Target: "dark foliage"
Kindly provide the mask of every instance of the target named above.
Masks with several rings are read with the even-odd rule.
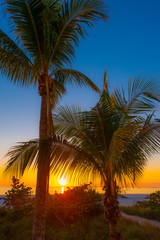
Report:
[[[5,193],[5,197],[0,198],[4,201],[4,205],[9,211],[10,209],[10,213],[13,213],[15,217],[16,216],[19,216],[26,215],[30,214],[33,208],[33,198],[31,198],[31,187],[27,187],[23,185],[25,184],[23,183],[20,184],[19,179],[18,179],[13,176],[12,179],[12,185],[11,183],[12,188],[13,189],[9,190]]]
[[[122,208],[121,206],[121,209],[124,213],[135,216],[139,216],[144,218],[153,220],[160,221],[160,210],[158,209],[152,209],[148,207],[144,208],[145,207],[135,207],[137,206],[127,207],[123,206]]]
[[[126,213],[131,215],[138,216],[149,219],[154,220],[160,221],[160,191],[156,191],[155,193],[152,193],[146,196],[144,201],[138,201],[134,206],[130,207],[121,207],[122,211]]]
[[[90,184],[84,184],[84,185],[77,187],[72,188],[74,189],[67,188],[69,189],[62,194],[60,194],[54,193],[56,194],[49,196],[47,207],[48,205],[47,214],[47,219],[49,223],[56,222],[57,222],[61,225],[65,225],[71,223],[72,223],[78,220],[84,221],[84,217],[89,216],[93,216],[102,212],[103,211],[102,196],[99,194],[95,192],[97,191],[90,189],[88,189],[89,185]]]
[[[64,227],[60,226],[47,224],[46,227],[46,232],[45,239],[48,240],[109,240],[109,227],[103,215],[98,215],[93,217],[87,217],[86,223],[82,225],[81,222],[78,221],[70,225]],[[7,217],[0,217],[0,240],[31,240],[32,219],[24,217],[23,219],[13,221],[13,220],[6,216]],[[149,226],[139,225],[138,223],[123,219],[119,222],[119,226],[122,230],[122,240],[145,240],[143,239],[150,240],[159,240],[159,229],[154,227]],[[0,207],[0,212],[2,210]]]
[[[136,205],[138,207],[146,208],[148,207],[152,209],[155,209],[160,210],[160,191],[156,191],[155,193],[152,193],[146,196],[144,201],[138,201]]]

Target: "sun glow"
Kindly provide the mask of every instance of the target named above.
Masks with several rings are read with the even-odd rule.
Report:
[[[68,182],[68,180],[64,177],[62,177],[58,179],[58,183],[63,186],[65,186]]]

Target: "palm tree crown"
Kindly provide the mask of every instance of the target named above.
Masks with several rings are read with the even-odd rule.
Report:
[[[17,0],[15,1],[7,0],[5,12],[9,13],[11,26],[14,33],[14,39],[11,39],[5,32],[0,29],[0,57],[1,72],[11,79],[13,81],[21,85],[25,85],[36,84],[41,79],[43,74],[47,74],[49,83],[53,82],[54,78],[63,81],[62,76],[73,81],[76,79],[80,84],[87,83],[97,90],[95,85],[81,74],[77,77],[74,71],[68,72],[70,71],[65,72],[65,65],[70,65],[75,55],[75,47],[79,42],[79,37],[85,38],[86,32],[86,26],[92,27],[94,23],[101,18],[107,19],[106,12],[107,8],[103,2],[98,0],[94,1],[88,0],[74,1],[44,0],[46,1],[34,0]],[[63,72],[59,72],[60,69],[64,69]]]
[[[145,75],[134,79],[133,83],[129,82],[128,88],[127,98],[124,91],[116,90],[110,94],[107,83],[105,73],[104,82],[104,89],[99,101],[90,111],[82,112],[74,107],[60,107],[55,114],[55,125],[57,134],[61,134],[76,149],[71,149],[71,154],[65,158],[70,158],[70,162],[68,168],[64,168],[63,161],[59,163],[59,170],[61,166],[61,174],[69,172],[73,180],[82,180],[93,181],[100,177],[104,185],[105,194],[104,199],[105,215],[109,222],[111,240],[121,240],[121,235],[118,231],[117,224],[120,214],[118,199],[118,184],[127,184],[129,180],[133,185],[142,174],[149,156],[160,150],[160,127],[159,120],[154,119],[154,114],[152,113],[146,117],[143,115],[149,111],[153,111],[155,102],[160,100],[160,89],[158,77],[149,76]]]
[[[32,239],[44,239],[45,213],[45,207],[48,190],[50,167],[50,162],[51,140],[54,135],[54,128],[51,117],[51,112],[57,102],[58,98],[65,92],[65,86],[66,82],[75,82],[80,85],[87,85],[96,91],[99,91],[96,85],[88,78],[83,74],[72,69],[66,69],[70,66],[75,54],[75,46],[78,45],[80,37],[84,38],[86,34],[86,26],[92,27],[99,19],[107,19],[106,12],[107,8],[103,1],[99,0],[68,0],[64,1],[58,0],[9,0],[5,1],[6,7],[5,12],[9,13],[11,28],[15,34],[13,40],[3,31],[0,28],[0,69],[2,74],[8,77],[12,81],[21,85],[38,85],[39,94],[41,97],[41,107],[39,133],[39,150],[36,195],[36,200],[34,213]]]
[[[155,100],[160,101],[158,77],[148,76],[146,75],[135,78],[133,82],[129,81],[128,90],[126,96],[124,91],[115,90],[110,94],[107,83],[99,101],[90,111],[82,112],[74,107],[60,107],[55,114],[56,132],[61,135],[73,145],[77,147],[77,151],[74,155],[73,161],[70,166],[75,168],[77,179],[78,175],[85,177],[86,174],[92,176],[97,172],[102,178],[104,185],[113,175],[120,183],[125,183],[127,178],[133,183],[142,173],[145,165],[149,156],[159,150],[159,124],[152,113],[145,118],[144,112],[153,111],[155,107]]]
[[[66,172],[69,167],[71,171],[75,170],[76,174],[71,176],[79,176],[83,177],[94,176],[95,173],[100,174],[105,185],[107,181],[108,170],[112,172],[113,176],[121,183],[125,183],[127,178],[133,184],[138,177],[140,177],[147,162],[148,157],[159,150],[159,120],[155,118],[154,114],[155,108],[155,100],[159,101],[160,97],[160,88],[158,80],[158,76],[152,76],[146,75],[135,77],[134,81],[129,81],[127,94],[125,95],[124,89],[120,90],[115,90],[111,93],[109,92],[108,83],[106,83],[102,94],[98,103],[89,111],[82,112],[80,107],[66,106],[57,108],[54,115],[55,129],[56,134],[53,140],[53,146],[51,156],[53,170],[60,169],[55,171],[61,172],[61,164],[67,165]],[[26,167],[30,167],[38,157],[38,147],[37,149],[38,140],[34,140],[28,142],[20,143],[12,148],[8,153],[9,159],[6,170],[13,170],[15,175],[21,168],[20,175],[24,172]],[[68,162],[63,160],[65,157]],[[69,151],[72,156],[70,158]],[[54,156],[54,150],[56,153]]]
[[[159,121],[154,117],[155,101],[160,101],[160,88],[158,80],[158,76],[151,76],[147,75],[136,77],[133,82],[129,81],[127,94],[122,90],[114,90],[111,94],[109,91],[105,72],[104,83],[104,89],[99,101],[90,111],[81,112],[80,108],[66,106],[58,108],[54,114],[55,130],[56,134],[52,140],[52,145],[50,153],[50,167],[53,173],[62,174],[69,174],[72,180],[91,181],[97,180],[98,175],[104,184],[105,194],[104,202],[105,208],[105,213],[110,225],[110,235],[112,240],[120,240],[120,235],[117,230],[117,222],[120,216],[117,195],[117,184],[127,184],[129,180],[131,184],[134,184],[142,174],[147,161],[150,156],[159,150],[160,138],[160,126]],[[22,175],[24,170],[32,165],[37,165],[39,152],[38,145],[39,140],[35,140],[27,143],[21,143],[15,146],[8,152],[9,160],[6,167],[6,171],[13,171]],[[148,116],[143,115],[148,112]]]

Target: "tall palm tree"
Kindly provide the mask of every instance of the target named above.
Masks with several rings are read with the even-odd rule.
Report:
[[[45,209],[46,198],[48,191],[50,163],[49,160],[51,144],[51,139],[54,134],[54,130],[51,118],[51,108],[54,107],[58,98],[65,90],[65,83],[74,81],[80,85],[87,85],[98,92],[98,89],[92,81],[83,74],[77,71],[70,69],[66,69],[67,65],[70,65],[75,55],[75,46],[78,45],[80,37],[85,38],[86,32],[86,26],[93,27],[94,23],[100,19],[107,19],[106,12],[107,8],[103,1],[97,0],[70,0],[65,1],[57,0],[5,0],[5,12],[9,15],[11,29],[15,35],[12,38],[0,29],[0,67],[1,73],[14,82],[23,86],[38,85],[39,94],[41,98],[41,107],[39,131],[39,152],[35,209],[33,223],[33,239],[44,239]]]
[[[105,72],[104,83],[104,90],[99,101],[91,111],[82,112],[74,107],[60,107],[55,116],[55,126],[57,134],[62,134],[72,147],[68,168],[64,169],[63,163],[61,169],[63,174],[70,172],[73,180],[79,179],[93,181],[99,176],[104,185],[105,194],[104,199],[105,215],[109,222],[111,240],[119,240],[121,236],[117,229],[117,225],[120,215],[118,199],[118,184],[127,185],[128,182],[134,184],[142,174],[145,166],[149,157],[160,149],[160,123],[154,117],[154,113],[145,117],[144,113],[154,108],[154,104],[151,99],[160,101],[160,86],[157,78],[146,76],[134,79],[133,83],[129,82],[127,96],[124,91],[116,90],[110,94],[106,80],[106,74]],[[58,169],[60,169],[61,162],[59,161]]]
[[[141,175],[149,157],[159,150],[160,138],[160,127],[159,120],[155,119],[152,113],[145,118],[145,114],[155,109],[155,102],[160,100],[160,85],[157,77],[147,75],[138,77],[135,77],[134,81],[129,81],[128,87],[127,98],[124,91],[116,90],[110,94],[105,73],[104,80],[104,89],[99,101],[91,111],[85,112],[81,112],[80,108],[73,107],[60,107],[54,116],[55,130],[56,134],[52,140],[50,155],[50,167],[53,173],[62,174],[68,173],[74,181],[78,180],[85,181],[93,181],[99,175],[104,185],[105,195],[104,199],[105,215],[109,222],[110,230],[110,239],[115,240],[120,239],[120,234],[117,230],[117,224],[120,214],[117,194],[118,184],[136,183]],[[8,152],[9,160],[6,167],[6,171],[12,171],[14,175],[18,170],[21,175],[29,166],[38,164],[39,146],[39,140],[32,140],[32,141],[21,143],[15,146]]]

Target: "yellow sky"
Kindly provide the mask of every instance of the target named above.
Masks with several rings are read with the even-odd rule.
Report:
[[[154,183],[160,183],[160,155],[155,155],[155,156],[151,158],[147,165],[143,175],[139,182],[138,186],[143,186],[147,187],[152,186],[154,187]],[[36,186],[36,171],[30,170],[27,172],[26,172],[21,180],[21,181],[25,183],[26,186],[30,186],[32,187]],[[11,178],[8,176],[3,176],[3,171],[5,162],[6,162],[2,156],[0,163],[0,187],[5,186],[10,186],[11,182]],[[51,175],[50,178],[50,187],[60,186],[57,177],[55,177]],[[74,184],[70,182],[69,181],[68,186],[72,186]]]
[[[160,183],[160,170],[155,170],[157,169],[150,170],[147,168],[145,172],[144,170],[144,174],[142,178],[141,178],[139,183],[138,186],[143,187],[151,187],[151,186],[155,187],[156,185],[156,183]],[[24,175],[21,179],[21,181],[25,183],[26,186],[30,186],[32,187],[36,186],[36,171],[30,170],[28,172],[24,174]],[[11,177],[7,176],[3,176],[3,169],[1,166],[0,171],[0,177],[1,175],[0,182],[0,187],[5,186],[5,187],[10,186],[11,182]],[[60,186],[59,182],[58,181],[57,177],[55,177],[51,175],[50,178],[50,187]],[[73,185],[73,183],[69,183],[66,185],[71,186]]]
[[[36,185],[36,176],[37,174],[35,170],[28,170],[20,180],[20,181],[25,183],[26,186],[35,187]],[[4,186],[6,187],[10,186],[11,182],[11,176],[4,176],[3,173],[3,169],[5,168],[1,167],[0,170],[0,177],[1,175],[0,182],[0,187]],[[51,187],[56,186],[60,186],[59,182],[58,181],[57,177],[51,176],[50,179],[50,185]]]

